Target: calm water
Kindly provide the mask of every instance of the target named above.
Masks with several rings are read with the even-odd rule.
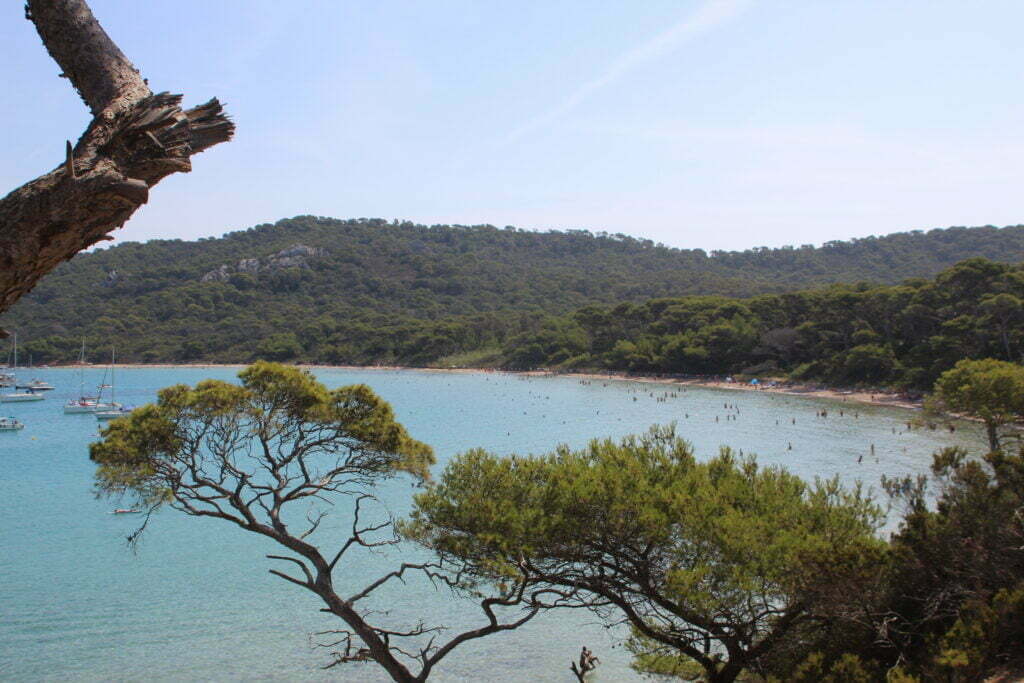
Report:
[[[58,386],[45,402],[0,405],[0,410],[27,423],[23,432],[0,435],[0,680],[384,680],[369,664],[321,672],[326,656],[311,649],[307,634],[332,627],[312,595],[267,574],[272,544],[218,521],[193,519],[169,511],[159,514],[135,555],[127,550],[122,539],[134,520],[108,513],[117,504],[92,497],[87,444],[97,436],[96,419],[89,415],[62,415],[62,404],[78,387],[75,371],[55,369],[31,373]],[[322,370],[316,375],[330,387],[365,381],[390,402],[413,436],[434,446],[440,465],[457,452],[478,445],[503,454],[545,452],[560,442],[579,447],[592,437],[621,436],[674,420],[703,457],[714,454],[722,443],[757,454],[763,463],[782,463],[801,476],[839,476],[877,486],[880,476],[926,472],[932,451],[955,442],[974,447],[982,441],[977,428],[963,425],[956,433],[906,429],[907,411],[798,397],[692,388],[659,402],[668,386],[629,382],[583,383],[573,378],[526,378],[501,374]],[[622,631],[608,632],[587,614],[544,614],[521,630],[484,639],[455,651],[434,674],[440,680],[509,680],[573,681],[567,665],[584,644],[603,660],[596,681],[633,680],[626,653],[615,646]],[[127,369],[117,372],[117,399],[137,405],[153,399],[159,387],[211,377],[233,379],[233,369]],[[474,623],[474,612],[445,593],[416,584],[388,594],[386,607],[396,614],[421,614],[446,623]],[[353,588],[394,561],[386,557],[365,559],[346,573]],[[383,494],[393,512],[407,511],[411,491],[407,482],[390,484]],[[90,370],[89,383],[98,384],[100,372]],[[827,420],[815,416],[823,407],[830,412]]]

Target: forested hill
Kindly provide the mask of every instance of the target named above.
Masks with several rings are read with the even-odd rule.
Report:
[[[0,321],[7,330],[15,329],[39,362],[70,360],[83,334],[94,348],[116,344],[124,360],[246,360],[286,343],[297,357],[336,362],[388,361],[394,355],[386,348],[364,349],[354,356],[346,342],[327,343],[340,330],[348,340],[361,329],[383,331],[405,344],[429,321],[471,320],[475,335],[493,335],[495,344],[541,314],[557,315],[591,304],[612,304],[699,293],[742,297],[795,290],[835,282],[894,282],[916,276],[928,277],[965,258],[979,256],[1010,263],[1024,259],[1024,226],[965,228],[913,232],[805,247],[722,252],[668,248],[643,239],[581,231],[540,233],[488,226],[428,226],[363,219],[345,221],[305,216],[199,241],[164,240],[125,244],[79,256],[57,269]],[[480,347],[489,338],[455,342],[454,347]]]

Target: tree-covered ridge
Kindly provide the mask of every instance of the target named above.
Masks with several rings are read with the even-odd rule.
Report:
[[[995,358],[1018,363],[1024,358],[1024,267],[971,258],[939,274],[934,280],[914,279],[893,286],[835,285],[822,289],[759,296],[744,300],[708,296],[653,300],[640,304],[624,303],[611,308],[593,306],[545,322],[540,331],[515,337],[506,344],[506,365],[519,368],[544,366],[597,367],[651,373],[788,375],[840,384],[897,385],[923,389],[931,386],[940,374],[964,358]]]
[[[80,256],[57,269],[0,321],[6,329],[17,330],[38,363],[73,360],[83,334],[94,350],[116,343],[124,361],[248,361],[258,357],[343,363],[399,362],[424,365],[453,354],[499,347],[512,336],[539,329],[545,316],[566,314],[589,305],[607,305],[700,294],[746,297],[844,281],[895,282],[910,276],[928,277],[969,255],[1014,262],[1024,258],[1024,226],[946,229],[829,243],[824,246],[720,252],[674,249],[632,237],[577,231],[540,233],[488,226],[424,226],[373,219],[342,220],[300,217],[196,242],[168,240],[126,244]],[[305,256],[283,256],[298,245],[309,249]]]
[[[962,358],[995,358],[1019,363],[1024,357],[1024,267],[971,258],[929,279],[911,279],[897,285],[843,285],[742,299],[717,296],[666,298],[608,306],[590,305],[564,315],[548,315],[542,312],[502,311],[432,320],[367,311],[346,318],[323,314],[308,318],[302,308],[285,321],[264,314],[263,304],[254,295],[248,308],[220,317],[213,298],[210,310],[190,302],[191,319],[168,318],[107,316],[95,324],[118,332],[108,336],[94,331],[88,341],[95,360],[103,360],[111,344],[117,344],[119,358],[148,361],[205,360],[244,362],[254,358],[300,362],[369,364],[392,363],[420,366],[485,366],[513,368],[605,369],[643,373],[785,376],[844,385],[899,386],[924,390]],[[67,332],[30,340],[23,347],[38,362],[76,358],[81,339]],[[200,286],[222,293],[233,285],[211,281]]]

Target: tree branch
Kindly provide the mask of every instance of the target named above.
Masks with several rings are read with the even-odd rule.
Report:
[[[169,174],[191,171],[191,156],[232,137],[235,128],[216,99],[186,111],[181,109],[181,96],[164,93],[153,95],[144,79],[101,27],[84,0],[28,0],[27,15],[34,24],[47,49],[95,116],[73,149],[65,150],[61,162],[51,171],[0,198],[0,313],[8,309],[46,274],[84,248],[106,239],[111,231],[122,226],[148,198],[150,188]],[[60,143],[54,140],[53,148],[56,155]]]
[[[134,66],[110,38],[95,18],[84,0],[30,0],[27,4],[30,19],[34,24],[49,54],[63,70],[62,76],[69,79],[93,114],[97,117],[110,108],[127,110],[136,102],[152,94],[147,84]]]
[[[292,562],[300,567],[306,578],[306,583],[292,578],[276,570],[268,570],[273,574],[277,575],[304,587],[311,590],[315,581],[310,571],[305,563],[295,558],[285,556],[271,555],[266,555],[267,559],[272,559]]]

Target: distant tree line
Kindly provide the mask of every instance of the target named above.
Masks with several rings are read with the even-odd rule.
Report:
[[[1024,228],[953,228],[802,247],[725,252],[674,249],[630,237],[582,231],[538,233],[490,226],[422,226],[371,219],[348,220],[301,217],[197,242],[169,240],[125,244],[76,257],[52,273],[0,320],[2,327],[15,331],[35,363],[73,361],[85,336],[91,360],[102,361],[116,344],[120,359],[137,362],[248,362],[261,358],[279,361],[364,364],[528,366],[562,364],[571,359],[598,367],[674,372],[733,372],[768,361],[787,372],[819,357],[810,349],[840,350],[850,369],[812,367],[811,375],[903,379],[902,370],[887,371],[889,345],[900,361],[903,346],[882,313],[866,310],[858,315],[867,324],[824,340],[795,330],[806,320],[828,329],[832,293],[821,288],[837,282],[871,282],[844,288],[858,302],[877,286],[914,277],[932,277],[967,256],[984,257],[999,262],[1024,260]],[[963,337],[964,330],[933,330],[934,319],[900,321],[907,335]],[[992,309],[993,323],[1007,332],[1003,345],[1012,345],[1013,310]],[[273,258],[297,245],[310,247],[309,258]],[[882,338],[845,338],[868,327]],[[730,346],[727,360],[703,355]],[[913,280],[894,298],[923,285]],[[711,316],[716,322],[706,327],[698,318]],[[659,322],[668,307],[675,307],[663,325]],[[713,310],[735,300],[734,310]],[[920,305],[933,308],[940,303],[924,300]],[[703,301],[688,297],[730,297]],[[866,345],[850,357],[845,351]]]
[[[256,359],[337,364],[399,364],[415,366],[482,366],[510,368],[605,369],[640,373],[775,376],[843,385],[891,386],[923,391],[960,359],[992,358],[1019,363],[1024,357],[1024,268],[978,258],[966,260],[930,279],[909,279],[897,285],[842,285],[741,299],[716,296],[665,298],[606,306],[590,305],[564,315],[519,311],[498,311],[434,320],[369,311],[343,318],[326,314],[296,319],[294,311],[283,317],[262,308],[255,292],[245,305],[227,304],[221,295],[243,296],[228,283],[192,283],[197,295],[188,304],[165,293],[156,296],[168,307],[184,306],[188,314],[159,321],[159,309],[102,317],[87,327],[91,361],[103,361],[114,344],[122,360],[145,362],[203,361],[246,362]],[[35,363],[75,360],[82,338],[69,332],[40,338],[22,336],[23,361],[30,353]],[[96,328],[112,330],[109,335],[97,335]]]
[[[517,335],[505,345],[505,363],[512,367],[598,367],[647,373],[780,375],[845,385],[891,385],[927,390],[943,372],[962,359],[993,358],[1020,363],[1024,356],[1024,268],[980,259],[970,259],[942,272],[934,280],[912,279],[894,286],[838,285],[816,290],[759,296],[744,300],[709,296],[653,300],[640,304],[621,304],[612,308],[590,307],[543,322],[541,331]]]

